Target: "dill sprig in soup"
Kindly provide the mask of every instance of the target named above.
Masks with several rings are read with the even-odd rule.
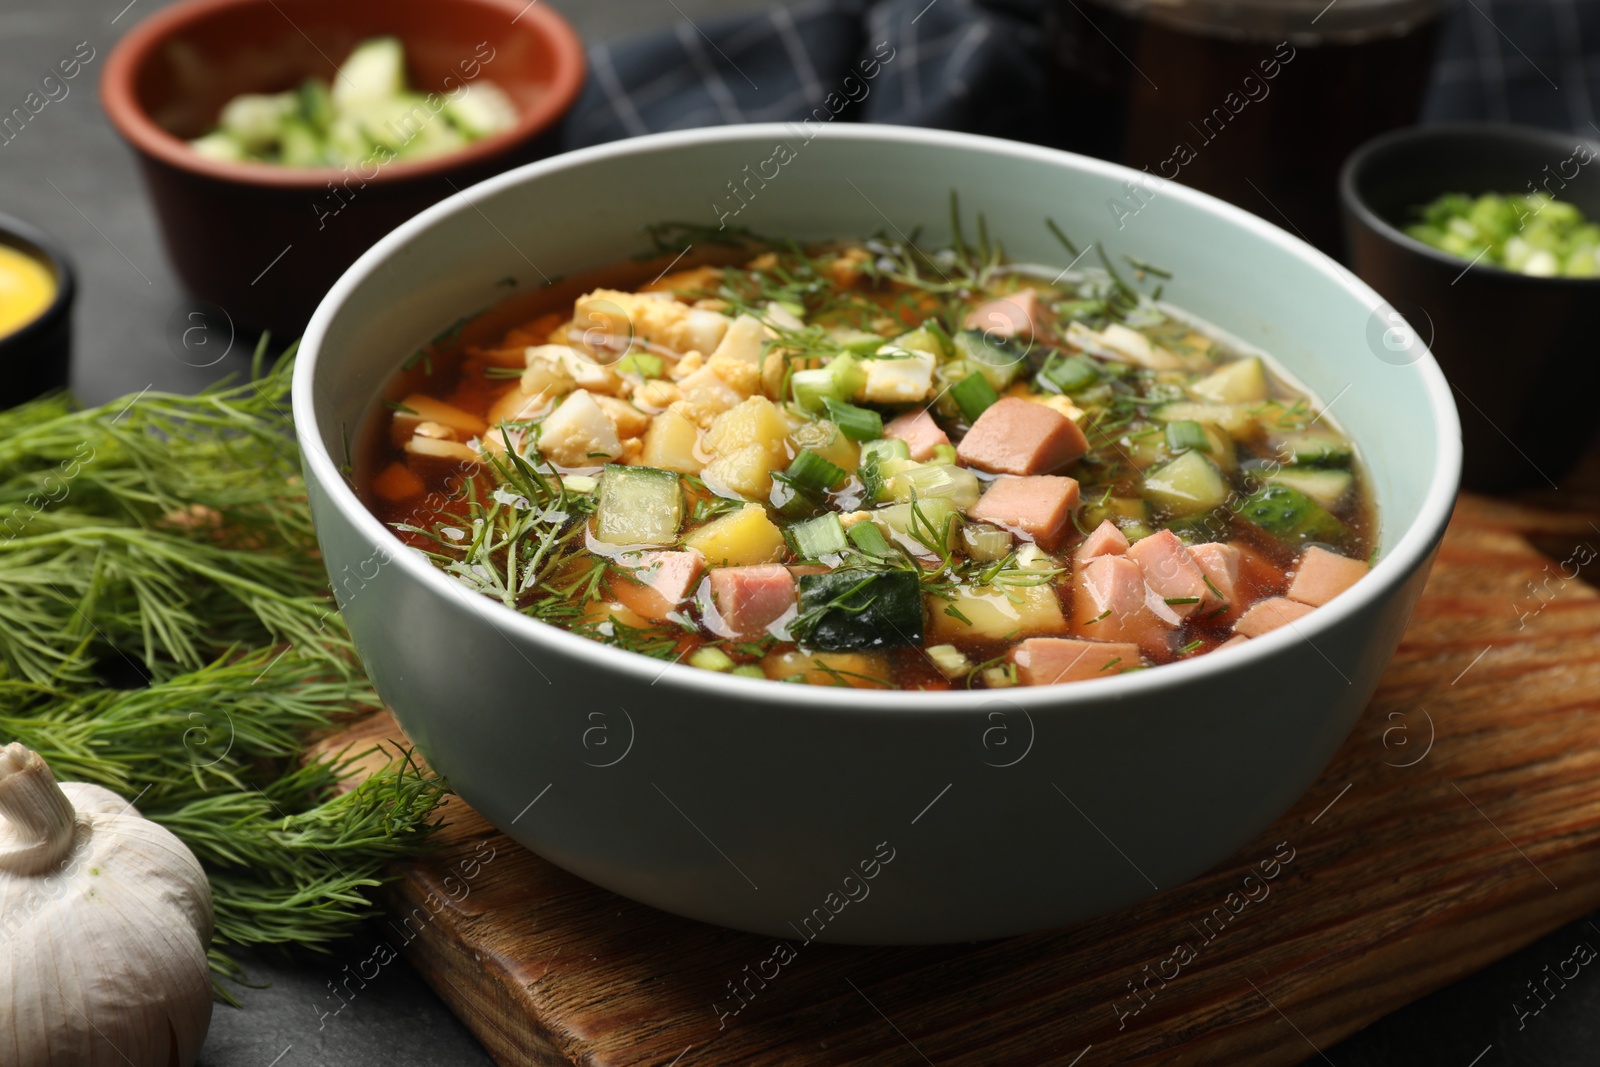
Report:
[[[884,236],[809,246],[746,235],[702,263],[655,277],[665,260],[560,283],[449,331],[398,373],[358,465],[362,497],[404,540],[465,586],[528,616],[631,652],[736,675],[824,685],[926,689],[1036,685],[1106,677],[1236,646],[1298,620],[1360,579],[1373,552],[1374,509],[1352,445],[1316,403],[1266,362],[1159,299],[1165,272],[1135,259],[1076,274],[1009,262],[983,231],[969,244],[956,226],[953,246],[932,253]],[[1051,224],[1070,256],[1080,252]]]

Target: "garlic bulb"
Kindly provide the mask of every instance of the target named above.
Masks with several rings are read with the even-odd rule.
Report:
[[[189,1067],[197,1058],[211,1017],[212,999],[207,953],[214,920],[208,883],[198,860],[180,841],[109,790],[85,783],[57,784],[43,758],[15,742],[0,749],[0,1067]]]

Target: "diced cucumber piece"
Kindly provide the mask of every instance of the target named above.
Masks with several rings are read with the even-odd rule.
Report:
[[[325,134],[332,124],[335,116],[330,92],[325,82],[316,78],[307,78],[301,85],[297,92],[299,117],[320,134]]]
[[[296,118],[287,120],[283,125],[280,150],[282,163],[289,166],[310,167],[321,166],[325,161],[322,138],[311,125],[303,120]]]
[[[1288,485],[1269,485],[1250,495],[1235,508],[1236,514],[1283,541],[1292,544],[1308,541],[1342,542],[1348,533],[1347,528],[1334,516],[1304,493]]]
[[[949,354],[941,337],[942,329],[938,335],[927,323],[923,326],[894,338],[890,343],[899,347],[930,354],[941,360],[947,358]]]
[[[836,513],[829,513],[819,517],[790,525],[784,532],[788,544],[801,559],[818,560],[826,556],[842,554],[848,547],[846,534],[839,517]]]
[[[629,352],[620,359],[616,365],[616,370],[620,373],[636,373],[646,379],[659,379],[665,375],[665,360],[662,356],[640,352]]]
[[[343,164],[356,165],[372,158],[376,146],[364,131],[363,124],[354,116],[338,116],[330,127],[326,149],[329,162],[335,165]]]
[[[806,648],[827,651],[857,650],[919,645],[923,639],[924,609],[919,575],[909,570],[873,570],[852,568],[799,577],[800,611],[790,630]]]
[[[1352,446],[1348,439],[1335,432],[1327,430],[1307,430],[1299,432],[1272,436],[1271,441],[1272,449],[1281,460],[1300,466],[1333,467],[1349,467],[1353,457]]]
[[[1093,386],[1100,380],[1100,374],[1093,358],[1079,354],[1067,355],[1057,352],[1048,357],[1038,376],[1063,393],[1071,394]]]
[[[1146,499],[1176,515],[1184,516],[1201,514],[1221,506],[1227,499],[1229,492],[1227,483],[1215,465],[1200,452],[1189,450],[1165,465],[1146,472],[1143,479],[1143,494]]]
[[[241,162],[250,158],[243,146],[233,137],[222,129],[188,142],[191,148],[203,157],[226,162]]]
[[[678,473],[653,468],[607,465],[600,478],[595,516],[594,537],[609,544],[666,546],[676,543],[684,515],[683,495]]]
[[[937,464],[955,465],[958,461],[958,451],[955,446],[948,444],[938,444],[933,447],[929,462]]]
[[[1003,390],[1029,369],[1026,350],[1012,342],[977,329],[963,329],[953,336],[956,357],[968,361],[976,371],[981,372],[995,390]]]
[[[897,502],[942,498],[950,500],[963,512],[976,504],[982,492],[982,486],[976,475],[966,468],[944,464],[923,464],[894,473],[887,481],[885,488],[888,498]]]
[[[1353,483],[1353,475],[1347,470],[1289,466],[1270,474],[1267,480],[1272,484],[1288,486],[1301,492],[1325,508],[1335,510],[1349,493]]]
[[[396,37],[379,37],[363,41],[350,53],[336,74],[332,90],[332,102],[341,110],[370,102],[386,100],[401,95],[406,88],[404,51],[401,43]]]
[[[280,139],[284,122],[297,112],[298,96],[292,92],[274,94],[243,94],[233,98],[222,108],[219,118],[220,128],[231,136],[249,152],[264,153],[276,146]]]
[[[1247,404],[1221,404],[1178,401],[1162,405],[1153,412],[1153,418],[1166,422],[1181,421],[1192,421],[1215,424],[1237,439],[1250,438],[1258,432],[1258,422]]]
[[[866,383],[866,375],[854,357],[842,354],[833,358],[825,367],[798,371],[791,376],[791,389],[795,403],[805,410],[821,413],[824,409],[824,398],[831,398],[840,402],[850,402]]]
[[[480,138],[511,129],[517,123],[517,110],[509,96],[495,84],[481,79],[474,82],[459,95],[446,103],[445,112],[452,123],[470,138]]]
[[[720,649],[714,646],[705,646],[692,653],[686,660],[688,665],[700,669],[721,672],[731,671],[735,665],[733,659]]]
[[[1149,506],[1145,500],[1138,498],[1122,498],[1112,497],[1087,505],[1083,515],[1083,524],[1086,529],[1092,530],[1108,519],[1121,529],[1130,525],[1147,523],[1149,519]]]
[[[1166,423],[1165,436],[1167,447],[1174,452],[1178,452],[1190,450],[1211,451],[1211,443],[1201,423],[1191,420],[1179,420]]]
[[[871,519],[914,551],[943,553],[954,549],[961,522],[961,510],[950,498],[932,497],[909,503],[891,504],[871,512]]]
[[[1191,384],[1188,391],[1199,400],[1222,404],[1259,403],[1269,396],[1268,384],[1263,363],[1259,358],[1252,357],[1228,363],[1208,376]]]

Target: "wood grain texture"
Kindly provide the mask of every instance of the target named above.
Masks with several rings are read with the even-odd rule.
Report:
[[[1390,1011],[1475,970],[1600,905],[1600,595],[1572,575],[1600,542],[1587,512],[1542,510],[1466,497],[1458,507],[1425,595],[1374,700],[1322,778],[1276,826],[1203,877],[1117,913],[1068,929],[979,945],[877,949],[795,944],[796,956],[767,981],[749,977],[774,954],[775,942],[669,916],[588,885],[514,845],[459,801],[450,801],[439,851],[400,865],[389,895],[391,940],[504,1065],[909,1065],[1296,1064]],[[366,743],[399,735],[386,714],[363,721],[329,743]],[[747,983],[747,1007],[737,1008],[728,983]]]

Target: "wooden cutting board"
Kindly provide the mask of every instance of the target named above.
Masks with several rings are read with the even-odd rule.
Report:
[[[1594,512],[1541,510],[1468,497],[1458,506],[1425,595],[1373,702],[1323,776],[1276,826],[1205,876],[1127,909],[1075,927],[997,942],[926,948],[806,947],[767,984],[751,977],[774,952],[774,941],[680,919],[592,887],[513,844],[460,801],[450,801],[437,852],[399,865],[388,895],[390,940],[503,1064],[664,1065],[958,1065],[1297,1064],[1387,1013],[1600,906],[1600,594],[1572,576],[1600,552]],[[401,737],[392,719],[379,714],[329,740],[338,747]],[[729,982],[748,990],[743,1010],[731,995]]]

